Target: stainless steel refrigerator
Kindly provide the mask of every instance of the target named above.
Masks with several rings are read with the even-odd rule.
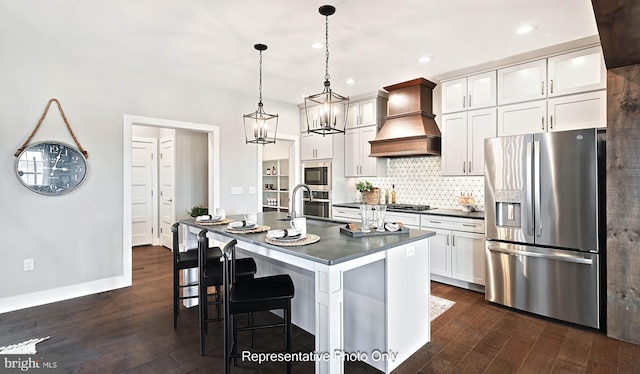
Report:
[[[489,301],[541,315],[600,329],[603,310],[601,306],[601,263],[604,259],[604,156],[605,134],[594,129],[521,135],[485,139],[485,211],[486,239],[486,277],[485,298]]]

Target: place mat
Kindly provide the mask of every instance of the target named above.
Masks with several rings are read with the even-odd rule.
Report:
[[[256,233],[265,232],[271,229],[271,227],[270,226],[262,225],[257,225],[257,227],[253,229],[247,230],[240,230],[227,227],[225,231],[229,233],[239,234]]]
[[[293,241],[281,241],[267,237],[264,239],[268,243],[274,245],[286,247],[297,246],[301,246],[310,244],[320,241],[320,236],[313,234],[308,234],[305,238]]]
[[[232,219],[226,218],[228,219],[223,219],[218,221],[210,222],[195,222],[196,224],[201,225],[207,226],[208,225],[220,225],[227,224],[234,221]]]

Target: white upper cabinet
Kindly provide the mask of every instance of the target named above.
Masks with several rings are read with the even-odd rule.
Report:
[[[547,104],[546,100],[539,100],[501,106],[498,107],[498,120],[497,118],[498,127],[497,136],[505,136],[530,133],[538,133],[546,131]]]
[[[346,128],[353,128],[362,126],[377,125],[378,123],[377,98],[366,99],[366,100],[351,102],[349,106]]]
[[[345,177],[369,177],[386,176],[386,158],[382,158],[370,157],[371,147],[369,141],[375,139],[377,132],[377,126],[368,126],[354,129],[347,129],[345,135]]]
[[[333,157],[333,137],[336,135],[330,135],[324,136],[312,133],[308,134],[303,134],[301,137],[301,160],[328,159]]]
[[[442,115],[442,176],[484,176],[484,139],[496,136],[496,108],[488,108],[471,111]]]
[[[442,82],[442,114],[466,110],[484,108],[496,105],[496,71],[487,72],[449,81]]]
[[[498,89],[498,105],[501,105],[546,98],[546,84],[547,78],[546,59],[526,63],[497,70]]]
[[[581,94],[577,94],[559,97],[550,98],[548,101],[548,126],[547,131],[561,131],[577,129],[601,127],[606,127],[606,111],[606,90],[600,90]]]
[[[583,92],[604,89],[606,88],[606,69],[602,52],[600,46],[574,52],[548,58],[548,98],[552,97]]]

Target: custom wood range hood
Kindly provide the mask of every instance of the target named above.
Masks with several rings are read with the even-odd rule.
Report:
[[[368,141],[371,145],[371,157],[403,157],[433,155],[440,155],[441,143],[441,134],[432,114],[432,92],[436,84],[423,78],[413,80],[385,87],[389,93],[388,106],[388,115],[374,140]]]

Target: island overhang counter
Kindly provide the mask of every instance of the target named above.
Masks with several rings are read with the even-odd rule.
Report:
[[[318,242],[302,246],[277,246],[265,242],[266,233],[235,234],[226,231],[226,225],[202,225],[192,219],[182,220],[184,248],[197,248],[197,233],[206,228],[208,238],[221,242],[227,242],[232,238],[238,241],[237,249],[239,254],[253,257],[258,265],[258,276],[286,273],[291,275],[296,289],[293,305],[292,323],[315,335],[315,352],[302,358],[315,360],[316,373],[344,373],[344,360],[360,359],[388,374],[430,340],[429,298],[430,294],[429,239],[435,232],[411,229],[409,233],[355,237],[339,232],[344,223],[307,216],[307,232],[321,237]],[[276,229],[290,226],[286,213],[267,212],[258,214],[258,224]],[[227,217],[236,220],[243,220],[243,215]]]

